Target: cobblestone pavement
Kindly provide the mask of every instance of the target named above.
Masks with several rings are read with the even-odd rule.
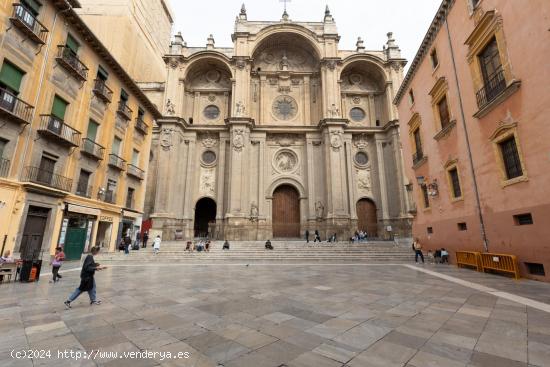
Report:
[[[482,274],[449,266],[417,266],[360,264],[346,265],[140,265],[135,266],[114,266],[97,274],[98,297],[104,302],[100,306],[90,306],[86,293],[77,299],[70,310],[64,310],[63,301],[78,284],[79,269],[66,269],[62,281],[56,284],[48,283],[49,273],[43,273],[40,282],[32,284],[10,283],[0,285],[0,366],[129,366],[320,367],[391,367],[395,366],[428,367],[476,366],[481,367],[550,366],[550,284],[524,280],[518,282],[498,276]],[[31,350],[40,351],[33,360],[12,358],[15,349],[21,355]],[[61,355],[65,351],[97,353],[91,356]]]

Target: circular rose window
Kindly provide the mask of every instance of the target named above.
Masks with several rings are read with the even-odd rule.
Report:
[[[273,103],[272,109],[274,114],[278,119],[285,120],[289,120],[295,117],[297,113],[298,109],[297,102],[292,97],[285,95],[281,95],[276,98]]]
[[[363,166],[367,164],[369,159],[367,153],[363,152],[357,152],[355,156],[355,161],[357,165]]]
[[[215,119],[219,117],[220,113],[220,111],[218,107],[214,105],[208,105],[204,110],[204,116],[208,119]]]
[[[363,120],[365,118],[365,114],[364,110],[358,107],[355,107],[351,109],[349,114],[351,119],[354,121],[358,122]]]
[[[204,151],[202,155],[202,159],[203,163],[208,165],[213,164],[216,160],[216,154],[212,151]]]

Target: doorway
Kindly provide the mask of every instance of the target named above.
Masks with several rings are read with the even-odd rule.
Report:
[[[68,217],[68,222],[67,231],[65,237],[64,246],[64,250],[67,260],[76,260],[80,259],[84,250],[86,243],[89,222],[86,216],[82,216]]]
[[[197,203],[195,208],[194,229],[194,237],[208,237],[209,233],[209,225],[215,224],[216,218],[216,214],[217,208],[216,203],[213,199],[209,198],[201,198]]]
[[[298,191],[293,187],[289,185],[281,185],[273,192],[272,218],[273,226],[273,238],[300,238],[300,198]]]
[[[358,225],[358,230],[366,231],[369,237],[377,237],[378,233],[377,232],[378,228],[377,221],[377,209],[375,204],[372,200],[368,199],[362,199],[357,202],[356,209],[357,209]]]
[[[42,249],[43,238],[50,209],[32,206],[29,206],[20,248],[21,259],[26,260],[36,260],[40,258],[40,253]]]

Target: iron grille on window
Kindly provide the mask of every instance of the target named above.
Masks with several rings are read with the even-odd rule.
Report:
[[[500,148],[503,162],[507,179],[512,179],[523,175],[520,159],[516,144],[515,137],[512,137],[508,139],[499,143]]]
[[[428,189],[427,185],[422,185],[421,187],[423,195],[424,202],[424,206],[425,208],[429,208],[430,206],[429,196]]]
[[[453,197],[458,198],[462,196],[460,183],[457,169],[455,168],[454,168],[449,171],[449,173],[451,181]]]

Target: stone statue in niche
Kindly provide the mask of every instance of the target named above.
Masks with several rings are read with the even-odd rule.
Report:
[[[316,218],[317,220],[321,220],[323,217],[324,211],[324,207],[321,201],[317,201],[315,204],[315,210]]]
[[[175,106],[173,102],[172,103],[170,99],[168,99],[166,105],[166,113],[171,116],[175,115]]]
[[[288,58],[285,51],[284,53],[283,51],[283,55],[280,64],[280,69],[284,71],[287,70],[288,70],[289,64]]]
[[[259,213],[257,204],[254,202],[251,203],[250,215],[250,219],[253,223],[254,222],[258,220]]]
[[[244,116],[245,112],[245,106],[243,102],[242,101],[238,101],[236,105],[236,115],[237,117],[241,117]]]
[[[334,118],[338,118],[340,115],[339,109],[337,108],[336,104],[333,103],[330,108],[329,107],[328,114],[329,116]]]

